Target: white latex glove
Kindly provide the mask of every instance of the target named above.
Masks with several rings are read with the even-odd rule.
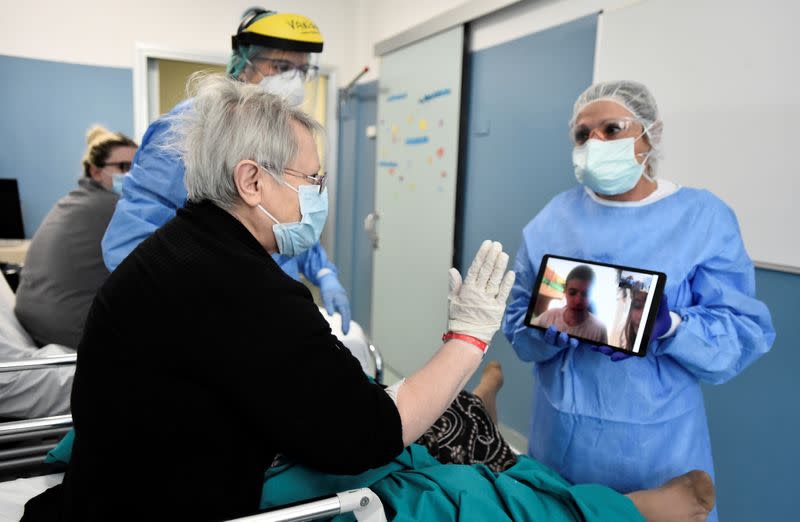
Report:
[[[485,240],[479,249],[468,271],[466,278],[463,282],[458,269],[450,268],[449,312],[448,331],[471,336],[488,343],[500,326],[506,305],[506,301],[515,280],[515,275],[513,271],[506,272],[509,256],[503,251],[501,243]]]

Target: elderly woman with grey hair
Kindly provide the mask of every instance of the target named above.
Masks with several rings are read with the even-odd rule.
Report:
[[[453,400],[480,363],[488,343],[498,327],[514,277],[499,243],[484,242],[463,282],[457,270],[452,269],[447,339],[422,369],[388,389],[368,381],[355,357],[334,337],[306,287],[285,274],[269,255],[275,251],[299,253],[316,243],[326,219],[327,197],[314,138],[320,126],[307,115],[255,86],[216,76],[199,78],[193,109],[177,117],[173,142],[185,161],[188,202],[178,215],[134,250],[111,275],[94,300],[81,341],[72,400],[75,434],[72,459],[61,490],[63,520],[147,519],[157,505],[160,518],[217,519],[246,515],[258,509],[264,473],[278,453],[327,472],[354,474],[386,463],[423,434]],[[119,465],[111,455],[125,453],[125,474],[112,473]]]

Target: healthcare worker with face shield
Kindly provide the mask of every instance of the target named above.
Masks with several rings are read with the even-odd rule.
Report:
[[[188,196],[184,183],[185,167],[180,158],[168,152],[163,146],[170,133],[169,118],[192,108],[192,100],[187,100],[177,105],[170,113],[151,124],[144,135],[130,174],[125,180],[123,193],[102,242],[103,256],[107,267],[113,271],[132,250],[158,228],[174,217],[177,209],[183,206]],[[253,8],[244,14],[236,35],[232,37],[233,50],[227,71],[230,77],[262,87],[266,92],[284,97],[292,106],[303,103],[305,83],[315,78],[318,72],[317,57],[323,48],[322,36],[314,23],[305,16]],[[345,290],[338,279],[336,267],[328,258],[323,246],[318,241],[309,249],[298,253],[281,250],[273,256],[286,273],[298,281],[301,274],[313,284],[318,285],[324,305],[329,315],[339,311],[342,321],[342,333],[348,334],[350,318],[350,304]],[[315,176],[319,173],[303,172],[296,175]]]
[[[575,102],[572,124],[574,174],[581,185],[556,196],[525,228],[514,268],[517,276],[502,328],[521,360],[534,362],[535,383],[529,453],[576,483],[595,481],[623,492],[655,486],[670,477],[697,467],[713,475],[712,455],[700,381],[719,384],[734,377],[771,348],[775,335],[767,307],[755,298],[754,267],[744,247],[734,212],[708,190],[686,188],[655,176],[662,129],[655,100],[645,86],[628,80],[591,85]],[[666,272],[665,296],[646,357],[626,357],[605,347],[592,347],[553,329],[545,332],[525,326],[524,320],[541,260],[545,253]],[[717,520],[716,509],[707,520]]]

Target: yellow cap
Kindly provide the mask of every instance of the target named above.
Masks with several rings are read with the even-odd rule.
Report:
[[[318,28],[310,19],[302,15],[287,13],[272,13],[257,19],[238,32],[232,39],[233,49],[237,49],[241,45],[254,45],[290,51],[318,53],[322,51],[323,45],[323,40]]]

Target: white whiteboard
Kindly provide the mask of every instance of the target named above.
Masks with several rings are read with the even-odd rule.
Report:
[[[800,144],[797,130],[800,119],[800,77],[797,54],[800,49],[800,2],[788,0],[753,1],[749,0],[645,0],[637,4],[601,14],[594,81],[628,79],[640,81],[652,89],[664,122],[664,155],[658,175],[686,186],[707,188],[730,205],[737,214],[749,255],[760,266],[800,272],[800,215],[794,209],[800,189]]]
[[[464,27],[458,26],[382,56],[379,84],[375,192],[378,244],[373,256],[372,313],[372,338],[382,352],[386,365],[399,375],[408,376],[425,364],[439,346],[447,324],[448,269],[452,266],[459,140]]]

